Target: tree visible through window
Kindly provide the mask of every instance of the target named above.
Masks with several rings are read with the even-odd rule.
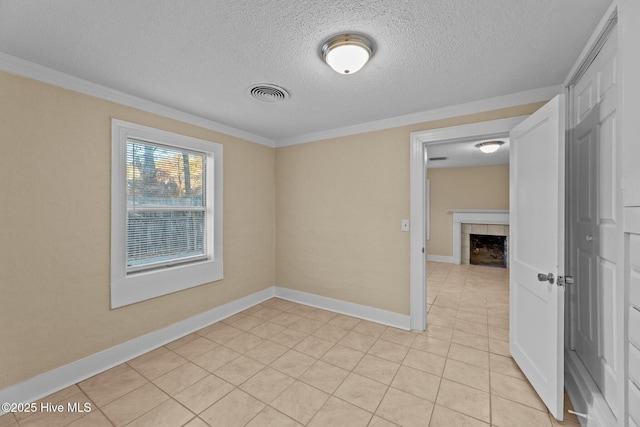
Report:
[[[206,192],[204,188],[206,181],[206,163],[204,154],[171,148],[140,141],[128,139],[126,172],[127,176],[127,232],[126,255],[127,271],[134,271],[206,258]]]

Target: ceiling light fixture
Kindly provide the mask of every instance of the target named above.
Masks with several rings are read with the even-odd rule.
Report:
[[[332,69],[341,74],[353,74],[360,70],[368,61],[373,54],[374,50],[373,42],[368,37],[358,34],[340,34],[329,39],[321,46],[321,53],[324,60]]]
[[[475,147],[479,148],[483,153],[490,154],[496,152],[500,147],[500,146],[504,144],[504,141],[499,141],[495,140],[497,141],[486,141],[475,145]]]

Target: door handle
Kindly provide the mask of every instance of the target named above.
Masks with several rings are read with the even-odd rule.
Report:
[[[540,273],[537,276],[539,281],[544,282],[544,281],[548,281],[551,284],[553,284],[555,280],[554,277],[555,276],[551,273],[546,274]]]

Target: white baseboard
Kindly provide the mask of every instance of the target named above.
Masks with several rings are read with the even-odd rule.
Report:
[[[304,292],[275,286],[275,296],[287,300],[343,314],[362,319],[394,327],[406,330],[410,330],[410,316],[362,305]]]
[[[572,403],[575,412],[587,415],[584,417],[578,417],[582,427],[615,426],[617,422],[615,417],[597,386],[574,351],[569,350],[565,350],[565,389]]]
[[[52,370],[15,385],[0,390],[0,402],[19,403],[32,402],[86,379],[138,356],[253,306],[273,297],[274,293],[274,286],[223,305],[163,328]],[[0,416],[5,413],[0,409]]]
[[[163,328],[44,373],[25,381],[0,390],[0,402],[19,403],[30,403],[91,377],[113,367],[244,310],[271,298],[276,297],[303,304],[403,329],[410,330],[410,316],[303,292],[273,286]],[[0,409],[0,416],[5,413]]]
[[[427,254],[427,261],[439,262],[448,263],[455,263],[453,257],[451,256],[431,255]]]

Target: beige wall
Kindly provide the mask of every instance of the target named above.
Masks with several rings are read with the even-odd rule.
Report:
[[[0,198],[0,389],[276,284],[280,286],[409,315],[409,233],[400,232],[400,220],[409,217],[409,132],[529,114],[541,105],[536,104],[277,149],[273,149],[222,134],[21,77],[0,72]],[[224,280],[113,310],[110,306],[110,170],[111,117],[224,144]]]
[[[453,219],[452,215],[449,211],[453,209],[509,209],[509,165],[498,165],[494,166],[428,169],[427,177],[430,181],[431,194],[430,199],[431,206],[430,211],[430,239],[427,244],[427,254],[451,257],[453,251],[452,247]]]
[[[530,114],[543,104],[537,103],[524,106],[321,141],[276,149],[276,285],[403,314],[409,314],[409,233],[400,231],[401,219],[409,218],[410,207],[409,144],[411,132]]]
[[[260,290],[274,285],[274,172],[275,150],[270,148],[63,89],[0,72],[0,250],[0,389]],[[117,309],[110,310],[110,152],[111,117],[224,144],[224,280]]]

